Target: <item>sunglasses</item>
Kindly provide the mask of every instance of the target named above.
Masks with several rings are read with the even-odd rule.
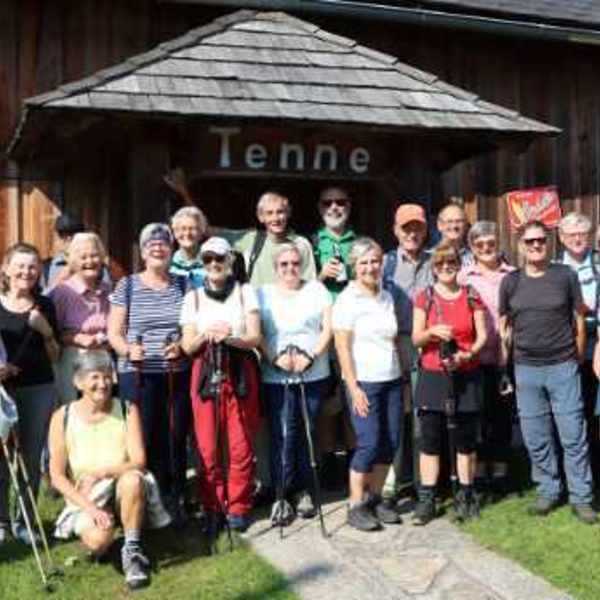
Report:
[[[479,250],[482,250],[486,248],[496,248],[496,244],[497,245],[495,240],[479,240],[481,241],[477,241],[473,242],[473,246]]]
[[[442,260],[433,264],[436,268],[445,267],[443,266],[448,267],[456,269],[460,266],[459,265],[458,261],[454,260],[450,259],[452,260]]]
[[[291,267],[296,268],[300,266],[300,261],[282,261],[278,263],[278,266],[284,268]]]
[[[329,199],[323,200],[321,202],[321,206],[325,207],[323,208],[328,208],[334,204],[338,206],[339,207],[345,207],[349,204],[349,200],[346,198],[331,198],[333,199]]]
[[[201,259],[203,264],[206,265],[210,264],[213,262],[220,264],[224,263],[226,257],[224,255],[220,255],[209,253],[205,253],[207,254],[202,255]]]
[[[538,245],[542,246],[546,244],[547,242],[547,238],[545,237],[537,237],[535,238],[531,238],[523,239],[523,243],[528,247],[532,247],[537,244]]]

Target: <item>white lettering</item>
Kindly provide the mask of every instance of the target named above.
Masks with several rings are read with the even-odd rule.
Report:
[[[336,149],[333,145],[327,144],[318,144],[315,149],[315,153],[313,161],[313,170],[319,171],[324,169],[323,164],[325,154],[328,156],[328,171],[336,171],[338,164],[338,154]]]
[[[303,147],[299,144],[290,144],[285,142],[281,144],[280,153],[280,170],[286,170],[290,169],[289,162],[290,164],[290,157],[294,156],[295,170],[300,171],[304,170],[305,156]]]
[[[230,140],[231,136],[240,134],[240,128],[236,127],[211,127],[209,130],[210,133],[220,136],[220,147],[219,166],[222,168],[227,168],[231,167],[231,161]]]
[[[247,167],[251,169],[261,169],[266,166],[267,158],[267,150],[265,146],[260,144],[255,143],[247,146],[245,153],[245,162]]]
[[[349,166],[355,173],[362,174],[368,171],[370,159],[370,155],[367,149],[360,147],[356,147],[358,148],[353,149],[349,157]]]

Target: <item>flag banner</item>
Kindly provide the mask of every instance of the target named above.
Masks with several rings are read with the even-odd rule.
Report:
[[[557,189],[553,186],[511,191],[505,194],[509,217],[510,226],[512,231],[517,231],[527,223],[536,220],[543,222],[547,227],[552,228],[557,227],[562,215],[561,212],[559,195]]]

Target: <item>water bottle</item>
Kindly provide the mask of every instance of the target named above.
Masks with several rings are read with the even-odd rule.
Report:
[[[338,244],[333,244],[333,258],[337,260],[340,265],[341,269],[335,280],[339,283],[345,283],[348,279],[347,269],[345,264]]]

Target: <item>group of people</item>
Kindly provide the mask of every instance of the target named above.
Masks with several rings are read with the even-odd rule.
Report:
[[[290,229],[291,206],[286,195],[272,191],[261,195],[256,209],[260,229],[230,230],[214,226],[193,202],[184,184],[174,185],[186,204],[166,223],[148,223],[138,236],[142,270],[113,283],[106,267],[106,253],[100,237],[64,215],[56,225],[65,250],[45,265],[34,246],[19,242],[4,254],[0,300],[0,330],[4,355],[0,376],[17,403],[21,445],[32,484],[37,493],[47,446],[51,484],[67,501],[57,522],[56,536],[76,535],[98,556],[112,544],[117,516],[124,529],[123,567],[128,584],[135,588],[148,582],[148,561],[141,547],[141,527],[185,524],[186,468],[197,467],[200,499],[209,527],[246,530],[258,496],[275,499],[271,517],[276,526],[315,516],[317,508],[309,445],[317,445],[324,465],[342,438],[348,449],[349,484],[348,525],[366,532],[402,522],[393,496],[412,461],[405,449],[412,446],[417,501],[412,520],[423,526],[436,516],[436,491],[445,456],[449,458],[457,519],[479,517],[477,480],[497,491],[507,490],[513,421],[510,398],[514,387],[523,437],[539,492],[532,512],[543,516],[559,504],[566,479],[571,509],[582,522],[595,523],[591,459],[597,456],[596,393],[600,364],[600,345],[596,344],[600,286],[589,218],[574,212],[563,217],[558,231],[565,253],[551,262],[548,228],[541,222],[528,223],[518,235],[522,266],[515,270],[500,250],[497,225],[487,220],[469,225],[460,205],[450,204],[438,214],[439,243],[428,249],[428,221],[419,204],[402,203],[395,213],[394,232],[399,245],[385,254],[376,240],[357,235],[349,225],[352,197],[340,186],[323,189],[317,204],[323,225],[310,240]],[[0,462],[0,544],[10,532],[6,466]],[[26,543],[32,542],[19,514],[12,519],[12,536]],[[199,460],[190,466],[190,440]]]

